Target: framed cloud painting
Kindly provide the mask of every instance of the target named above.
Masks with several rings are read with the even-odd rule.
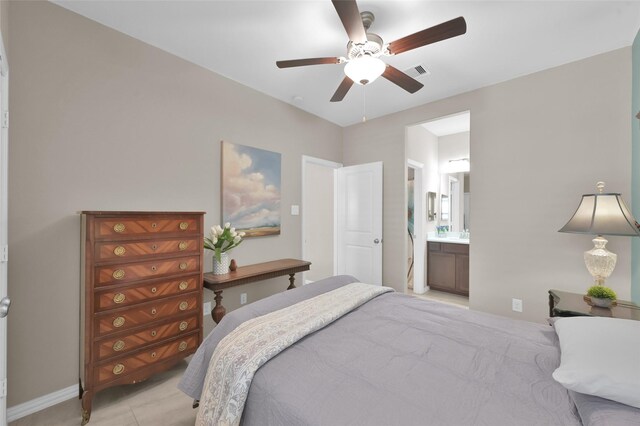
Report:
[[[234,228],[245,232],[247,237],[274,235],[280,234],[281,218],[280,214],[281,200],[281,154],[256,148],[222,141],[222,223],[230,222]]]

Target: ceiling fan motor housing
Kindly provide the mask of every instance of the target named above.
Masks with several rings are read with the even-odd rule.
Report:
[[[381,37],[376,34],[372,33],[367,33],[367,39],[368,39],[365,43],[361,44],[354,43],[353,41],[349,41],[347,48],[347,56],[349,60],[356,58],[366,55],[377,57],[381,55],[383,51],[383,41]]]

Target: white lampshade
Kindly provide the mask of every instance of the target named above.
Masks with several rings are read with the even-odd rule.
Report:
[[[384,62],[378,58],[366,55],[350,60],[346,65],[344,69],[345,74],[354,82],[361,85],[364,85],[372,82],[384,73],[386,66]]]

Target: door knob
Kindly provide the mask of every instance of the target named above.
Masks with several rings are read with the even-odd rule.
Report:
[[[381,241],[377,238],[373,240],[374,244],[379,244],[380,242]]]
[[[10,299],[8,297],[4,297],[0,302],[0,318],[3,318],[7,316],[9,312],[9,308],[11,303]]]

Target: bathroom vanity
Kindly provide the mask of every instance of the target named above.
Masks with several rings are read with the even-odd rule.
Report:
[[[465,239],[445,237],[436,237],[427,239],[427,283],[430,288],[436,290],[468,296],[469,294],[469,240]]]

